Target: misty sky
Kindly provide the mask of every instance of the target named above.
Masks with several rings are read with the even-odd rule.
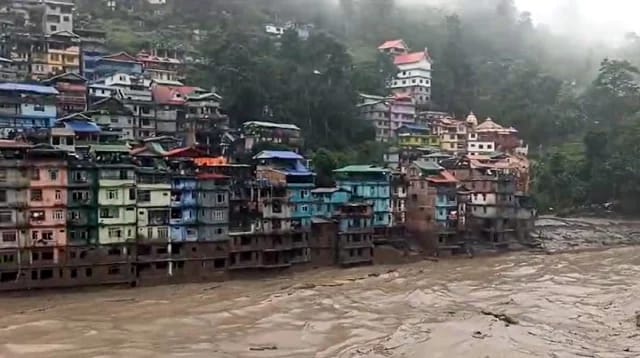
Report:
[[[618,40],[622,34],[632,31],[640,32],[640,23],[636,19],[640,9],[640,1],[634,0],[516,0],[517,5],[521,11],[530,11],[533,15],[535,22],[548,24],[555,30],[567,33],[578,34],[588,37],[592,36],[602,38],[603,34],[607,36],[613,36],[612,40]]]

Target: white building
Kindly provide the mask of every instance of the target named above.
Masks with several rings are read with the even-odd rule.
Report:
[[[416,104],[421,105],[428,104],[431,100],[431,82],[432,76],[431,74],[432,66],[430,57],[426,49],[424,51],[395,56],[394,63],[398,68],[398,73],[396,77],[392,82],[390,88],[393,94],[398,95],[405,95],[412,96],[415,100]]]

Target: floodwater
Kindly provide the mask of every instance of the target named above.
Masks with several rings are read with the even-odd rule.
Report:
[[[636,325],[636,311],[640,311],[640,247],[604,251],[548,255],[516,254],[508,256],[419,263],[403,266],[366,267],[347,270],[330,269],[265,280],[72,293],[45,294],[0,298],[0,357],[431,357],[510,357],[640,357],[640,329]],[[507,315],[517,321],[510,325],[481,311]]]

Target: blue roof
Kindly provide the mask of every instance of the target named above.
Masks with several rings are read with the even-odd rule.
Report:
[[[46,95],[56,95],[60,93],[53,87],[49,86],[35,85],[20,83],[0,83],[0,91],[6,91],[25,92]]]
[[[294,152],[290,151],[270,151],[266,150],[257,154],[253,159],[302,159],[304,158],[300,155]]]
[[[429,130],[429,128],[425,126],[406,124],[404,125],[402,125],[398,130],[406,129],[410,131],[428,132]]]
[[[65,125],[72,130],[77,133],[91,133],[98,134],[102,131],[96,124],[92,122],[78,121],[71,120],[66,122]]]

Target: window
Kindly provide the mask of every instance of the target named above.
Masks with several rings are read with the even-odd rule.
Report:
[[[136,190],[135,188],[131,188],[130,190],[129,188],[129,200],[136,200]]]
[[[169,236],[168,228],[158,228],[158,238],[161,240],[166,240],[170,237]]]
[[[151,201],[150,196],[150,191],[148,190],[138,190],[137,194],[138,202],[149,202]]]
[[[64,22],[68,22],[70,21],[70,17],[68,16],[63,16],[63,20]]]
[[[104,218],[102,219],[109,218],[118,218],[119,216],[119,212],[117,208],[104,208],[100,209],[100,218]]]
[[[42,191],[41,189],[33,189],[35,190],[31,190],[30,195],[31,201],[41,201],[43,200],[43,196]]]
[[[0,202],[6,202],[7,200],[7,194],[6,190],[0,190]]]
[[[31,170],[31,179],[34,180],[40,180],[40,170],[36,168]]]
[[[59,190],[55,190],[55,200],[61,200],[62,192]]]
[[[303,199],[308,197],[309,195],[309,191],[307,190],[302,190],[300,196],[301,194],[301,198],[303,198]]]
[[[216,220],[220,220],[220,221],[225,219],[224,211],[220,210],[217,210],[213,212],[214,219]]]
[[[71,210],[73,211],[69,211],[69,216],[70,220],[79,220],[80,218],[80,212],[76,210]]]
[[[42,236],[42,240],[47,241],[53,241],[53,232],[51,231],[43,231]],[[44,258],[44,253],[43,255],[43,260]]]
[[[17,233],[14,231],[10,231],[12,232],[3,232],[2,235],[2,242],[16,242],[17,240]]]
[[[64,212],[61,210],[55,210],[53,216],[54,220],[59,220],[57,221],[64,220]]]
[[[5,169],[0,169],[0,182],[5,182],[7,178],[7,170]]]
[[[310,210],[309,209],[308,205],[302,205],[301,207],[301,211],[305,213],[306,213]]]
[[[59,170],[49,170],[49,172],[50,180],[55,181],[58,179]]]
[[[107,193],[107,199],[110,200],[117,200],[118,198],[118,191],[116,190],[108,190]]]
[[[12,216],[12,212],[10,211],[0,211],[0,223],[8,223],[13,221]]]
[[[108,234],[109,238],[121,238],[122,236],[122,230],[119,228],[109,228],[108,230]]]
[[[216,197],[216,202],[219,204],[225,203],[226,199],[225,201],[225,195],[223,194],[217,194]]]
[[[50,25],[50,31],[52,32],[56,32],[57,30],[57,26],[55,25]]]
[[[118,124],[119,122],[118,118],[111,118],[110,121],[112,124]]]

